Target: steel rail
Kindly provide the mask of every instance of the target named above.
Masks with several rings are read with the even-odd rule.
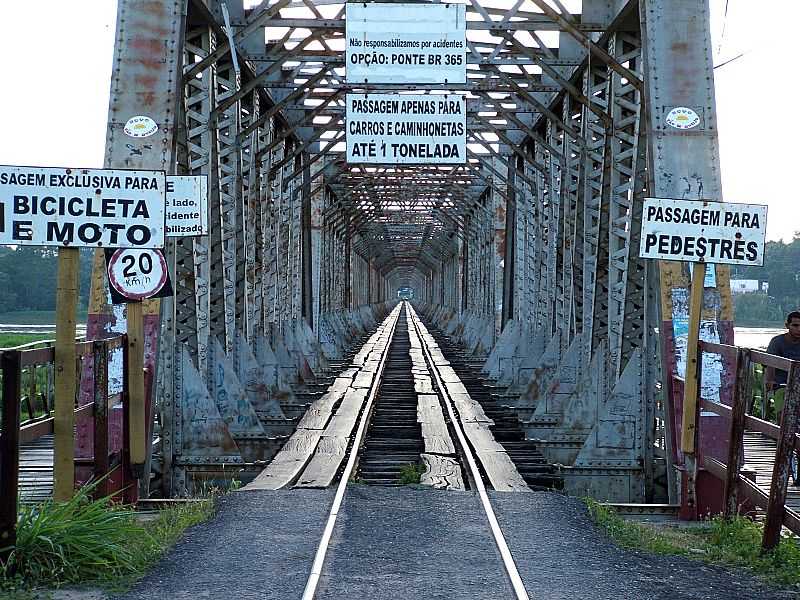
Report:
[[[460,422],[456,416],[452,400],[434,362],[429,348],[420,329],[420,319],[410,303],[406,302],[408,312],[421,343],[424,355],[429,364],[429,370],[434,377],[446,406],[450,419],[466,459],[497,547],[500,554],[510,582],[514,590],[515,596],[518,600],[529,600],[529,596],[490,502],[488,495],[474,456],[465,436]]]
[[[359,422],[347,462],[340,479],[324,530],[312,564],[312,569],[302,596],[302,600],[312,600],[316,591],[335,524],[344,496],[346,488],[355,466],[358,453],[362,443],[374,401],[380,386],[381,379],[401,310],[401,306],[399,303],[393,311],[396,311],[391,326],[386,344],[363,410]]]

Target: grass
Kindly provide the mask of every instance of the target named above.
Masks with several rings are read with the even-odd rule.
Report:
[[[124,590],[144,574],[181,536],[187,528],[207,520],[214,513],[214,500],[212,496],[201,502],[175,506],[161,511],[156,519],[142,524],[132,508],[112,503],[109,497],[95,501],[90,498],[92,486],[85,486],[70,501],[62,503],[47,502],[34,506],[20,505],[16,545],[7,564],[3,565],[0,577],[0,597],[24,599],[33,588],[55,588],[69,584],[86,585],[116,591]],[[17,574],[11,577],[12,566]]]
[[[54,333],[0,333],[0,348],[11,348],[32,342],[44,340],[52,340],[56,337]]]
[[[55,311],[9,311],[11,312],[0,313],[0,323],[9,324],[46,325],[55,324]],[[76,314],[78,323],[85,323],[87,318],[87,309],[80,306]]]
[[[424,472],[423,468],[419,465],[415,463],[411,463],[402,467],[400,472],[399,483],[402,485],[416,484],[420,483],[421,476]]]
[[[584,500],[595,523],[603,530],[621,547],[628,549],[644,550],[652,553],[684,556],[723,566],[747,569],[769,584],[783,586],[800,586],[800,546],[796,537],[785,537],[774,551],[765,554],[761,553],[762,526],[748,519],[739,517],[729,522],[716,518],[689,530],[654,526],[626,521],[612,509],[588,498]]]

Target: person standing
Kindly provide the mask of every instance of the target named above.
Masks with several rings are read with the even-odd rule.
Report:
[[[800,311],[792,311],[787,316],[785,325],[788,331],[772,338],[767,348],[768,353],[794,360],[800,360]],[[784,404],[784,396],[788,373],[784,370],[767,367],[765,373],[766,390],[774,392],[776,419],[779,423]]]

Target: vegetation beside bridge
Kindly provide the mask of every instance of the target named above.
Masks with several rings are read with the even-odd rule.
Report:
[[[591,519],[619,546],[626,549],[639,550],[662,555],[675,555],[735,569],[745,568],[769,584],[800,591],[800,540],[793,536],[784,538],[775,550],[762,555],[761,548],[763,526],[742,516],[728,522],[719,517],[690,527],[675,527],[626,521],[611,508],[603,505],[592,499],[585,498]]]

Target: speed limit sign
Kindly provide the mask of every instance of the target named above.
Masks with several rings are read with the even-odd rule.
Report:
[[[107,269],[112,299],[119,302],[134,301],[163,296],[171,294],[171,286],[167,285],[169,280],[169,274],[165,257],[161,251],[152,249],[119,249],[107,254]]]

